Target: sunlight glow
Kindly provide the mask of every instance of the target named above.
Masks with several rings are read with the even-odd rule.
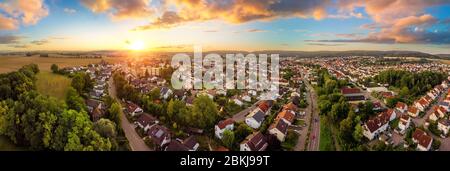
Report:
[[[138,41],[131,42],[129,45],[128,49],[131,50],[136,51],[140,51],[145,49],[145,43],[142,41],[138,40]]]

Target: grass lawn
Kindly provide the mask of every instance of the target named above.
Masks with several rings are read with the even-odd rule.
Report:
[[[303,120],[297,119],[294,121],[294,125],[303,126],[305,123],[305,121]]]
[[[36,84],[38,92],[42,93],[40,94],[51,96],[61,100],[65,100],[66,95],[69,87],[70,87],[71,83],[71,79],[65,76],[51,73],[52,72],[41,71],[37,76],[37,80]]]
[[[335,151],[335,147],[333,143],[333,139],[331,129],[328,124],[325,124],[326,121],[325,120],[322,116],[321,118],[320,127],[320,135],[319,150],[322,151]]]

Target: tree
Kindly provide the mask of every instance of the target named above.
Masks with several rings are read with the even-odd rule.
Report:
[[[111,142],[107,139],[100,136],[97,132],[92,129],[93,125],[88,116],[86,112],[82,111],[80,112],[72,110],[64,110],[59,117],[57,122],[57,126],[55,130],[54,137],[52,145],[52,149],[56,150],[75,151],[106,151],[111,149]]]
[[[116,128],[116,124],[110,120],[108,119],[103,118],[94,123],[93,129],[103,137],[111,139],[115,139],[117,135]]]
[[[52,72],[54,73],[58,73],[59,72],[59,68],[58,65],[54,64],[52,64],[51,67]]]
[[[355,127],[355,131],[353,133],[353,139],[354,137],[355,141],[360,142],[361,142],[361,141],[363,137],[363,129],[361,125],[359,124],[358,123]]]
[[[78,111],[84,110],[87,111],[87,108],[85,104],[84,100],[73,87],[69,87],[68,90],[66,98],[66,102],[69,109],[72,109]]]
[[[192,124],[199,127],[200,128],[209,128],[213,126],[218,116],[218,111],[216,105],[208,96],[203,96],[203,95],[198,97],[194,100],[192,112],[192,117],[190,118],[197,118],[191,121]]]
[[[161,95],[160,90],[159,88],[155,88],[153,89],[152,90],[149,94],[149,98],[152,100],[158,100],[160,97],[160,93]]]
[[[111,106],[108,111],[108,119],[112,121],[117,125],[119,125],[121,124],[121,120],[120,119],[121,115],[123,115],[122,107],[121,107],[120,103],[116,102],[113,102]]]
[[[241,142],[242,141],[249,135],[254,131],[250,128],[250,127],[243,123],[240,123],[237,127],[235,131],[235,137],[237,142]]]
[[[186,104],[179,100],[174,99],[170,100],[168,105],[167,106],[167,115],[169,120],[184,124],[185,125],[189,124],[189,119],[188,117],[189,113]]]
[[[79,94],[83,94],[82,93],[85,87],[85,79],[83,75],[84,74],[79,73],[78,74],[74,74],[76,75],[72,78],[72,82],[71,85]]]
[[[226,146],[228,148],[232,148],[235,138],[235,136],[234,132],[233,132],[229,130],[225,130],[223,133],[222,141],[225,147]]]

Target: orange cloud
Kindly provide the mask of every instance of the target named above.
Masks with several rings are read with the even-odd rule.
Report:
[[[0,16],[0,30],[14,30],[18,28],[18,23],[15,19],[2,16],[1,14]]]
[[[151,15],[155,12],[151,9],[149,0],[81,0],[81,3],[92,11],[97,13],[104,12],[109,12],[113,19],[117,19],[140,18],[152,16]]]
[[[20,20],[24,25],[34,25],[40,20],[48,15],[49,13],[48,9],[44,3],[44,0],[6,0],[0,3],[0,11],[11,17],[0,16],[0,19],[2,22],[0,29],[17,29]]]
[[[320,40],[324,42],[363,42],[386,43],[450,43],[448,39],[442,38],[450,34],[448,31],[440,32],[431,32],[426,29],[440,22],[438,20],[429,14],[425,14],[424,8],[440,5],[450,2],[447,0],[341,0],[337,2],[336,7],[343,13],[354,13],[355,7],[364,7],[367,14],[373,19],[374,23],[366,24],[362,25],[360,28],[372,30],[370,34],[363,38],[338,40]]]
[[[327,15],[326,9],[327,5],[331,4],[331,0],[306,1],[290,0],[239,0],[219,1],[197,0],[167,0],[165,6],[174,5],[178,12],[164,12],[162,16],[158,18],[151,23],[137,28],[139,30],[163,28],[167,28],[172,26],[176,26],[182,23],[194,21],[202,21],[218,19],[231,23],[242,23],[257,20],[271,20],[275,18],[286,17],[297,17],[308,18],[312,17],[319,20],[325,18]]]

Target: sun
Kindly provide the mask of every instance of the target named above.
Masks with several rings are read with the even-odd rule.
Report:
[[[144,50],[145,48],[145,43],[142,41],[138,40],[138,41],[131,42],[129,45],[128,49],[130,50],[137,51]]]

